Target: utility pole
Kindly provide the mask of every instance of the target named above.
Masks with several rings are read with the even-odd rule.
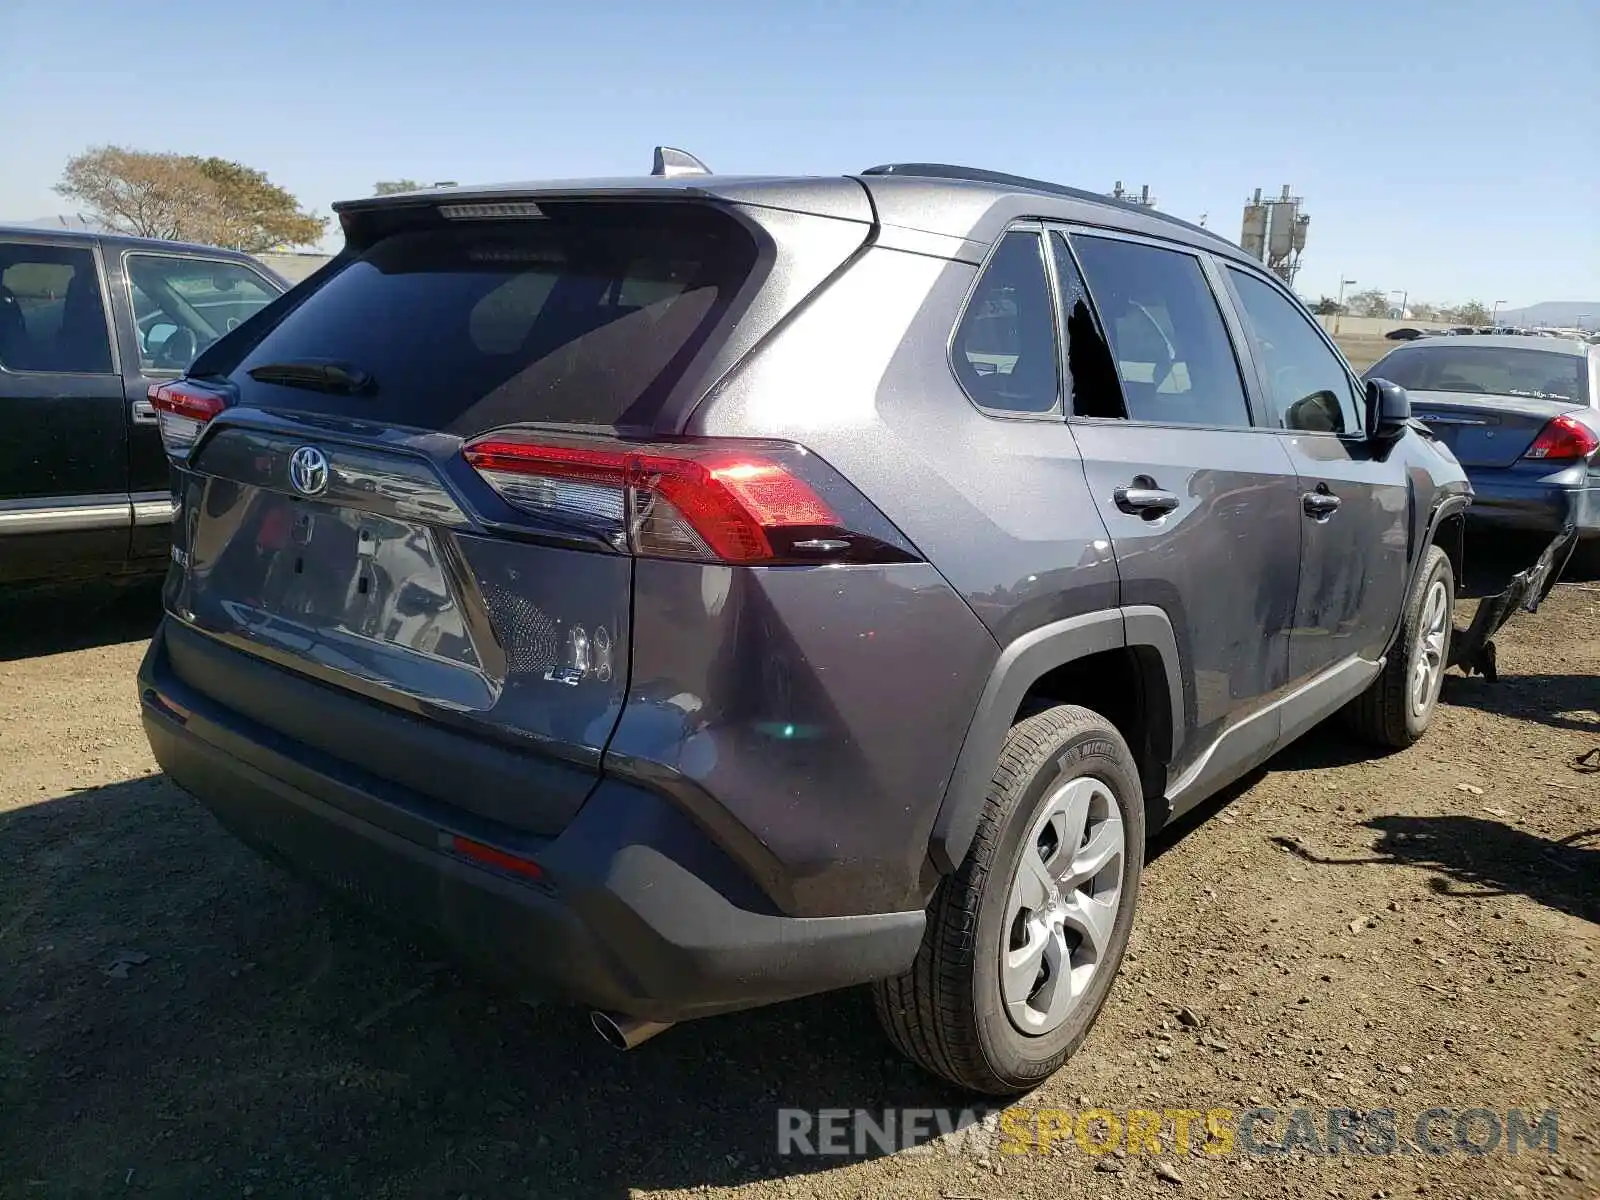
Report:
[[[1404,320],[1407,316],[1408,290],[1402,289],[1391,289],[1387,294],[1391,296],[1396,294],[1400,294],[1402,298],[1400,309],[1399,318]]]
[[[1497,300],[1494,302],[1491,319],[1491,328],[1498,328],[1498,313],[1500,309],[1508,301],[1502,300]]]
[[[1335,323],[1333,332],[1336,334],[1340,332],[1344,307],[1343,302],[1346,286],[1354,284],[1359,281],[1352,278],[1341,278],[1339,282],[1338,297],[1336,303]]]

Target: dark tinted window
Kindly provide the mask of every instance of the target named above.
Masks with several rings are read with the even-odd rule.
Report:
[[[257,273],[238,263],[178,256],[133,254],[125,257],[138,333],[141,365],[152,370],[187,368],[198,353],[269,304],[281,290]]]
[[[1129,417],[1138,421],[1225,427],[1249,425],[1250,419],[1242,383],[1221,313],[1198,260],[1192,255],[1139,243],[1076,235],[1071,240],[1110,341]]]
[[[548,206],[546,219],[435,225],[403,230],[382,238],[275,323],[234,363],[200,362],[196,370],[229,372],[258,404],[356,415],[466,435],[516,421],[649,427],[665,397],[718,322],[755,263],[756,246],[735,222],[714,210],[687,205]],[[256,384],[246,376],[255,367],[308,359],[333,359],[369,373],[375,384],[353,398]]]
[[[1361,425],[1353,383],[1341,360],[1325,343],[1309,321],[1289,300],[1267,283],[1251,274],[1228,268],[1240,298],[1245,323],[1253,341],[1271,404],[1286,429],[1321,432],[1356,433]]]
[[[108,373],[113,369],[110,341],[94,254],[88,248],[31,245],[24,243],[0,243],[0,366],[15,371],[83,373]]]
[[[1126,414],[1115,361],[1093,310],[1083,278],[1063,236],[1053,233],[1051,243],[1055,263],[1060,306],[1065,319],[1066,331],[1064,380],[1069,412],[1077,416],[1103,418],[1122,418]]]
[[[1394,351],[1369,370],[1367,376],[1386,379],[1405,388],[1469,394],[1506,395],[1588,401],[1587,362],[1584,356],[1522,348],[1461,345],[1450,338]]]
[[[972,400],[983,408],[1005,412],[1046,413],[1057,407],[1058,388],[1053,309],[1038,235],[1014,231],[1005,235],[986,268],[959,324],[954,342],[953,359],[956,373]]]

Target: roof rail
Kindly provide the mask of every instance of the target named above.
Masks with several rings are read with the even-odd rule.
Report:
[[[955,165],[931,163],[897,163],[871,167],[860,173],[867,176],[888,175],[982,183],[1009,189],[1030,191],[1090,202],[1150,216],[1179,226],[1230,246],[1235,245],[1214,231],[1140,204],[1087,190],[1011,174]]]
[[[702,161],[689,152],[673,147],[657,146],[654,151],[653,164],[651,175],[658,177],[675,177],[689,175],[708,175],[712,172]]]

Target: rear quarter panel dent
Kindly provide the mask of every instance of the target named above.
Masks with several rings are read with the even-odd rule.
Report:
[[[632,670],[628,699],[607,757],[652,763],[701,789],[759,848],[763,863],[750,864],[787,913],[814,916],[922,908],[920,878],[927,841],[962,738],[999,649],[977,618],[933,568],[921,563],[880,567],[736,569],[642,559],[637,563]]]

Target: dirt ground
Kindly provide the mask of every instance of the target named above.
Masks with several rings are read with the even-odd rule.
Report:
[[[1359,371],[1363,371],[1386,354],[1404,343],[1391,340],[1381,336],[1347,333],[1341,331],[1334,339],[1350,363]]]
[[[1067,1200],[1078,1197],[1571,1197],[1600,1195],[1600,779],[1574,762],[1600,745],[1600,587],[1563,584],[1537,616],[1519,616],[1500,641],[1501,682],[1450,678],[1434,730],[1414,749],[1374,762],[1335,731],[1318,730],[1159,841],[1147,871],[1130,959],[1088,1044],[1026,1107],[1070,1109],[1395,1109],[1401,1140],[1395,1156],[1141,1154],[1095,1157],[1068,1140],[1047,1155],[941,1144],[854,1159],[779,1157],[778,1109],[960,1108],[967,1103],[892,1055],[858,992],[675,1028],[630,1055],[607,1050],[573,1009],[524,1009],[261,862],[157,774],[137,724],[132,678],[155,612],[153,596],[0,614],[0,1197],[570,1197],[685,1196]],[[1417,1154],[1413,1118],[1430,1106],[1558,1112],[1558,1152]]]

